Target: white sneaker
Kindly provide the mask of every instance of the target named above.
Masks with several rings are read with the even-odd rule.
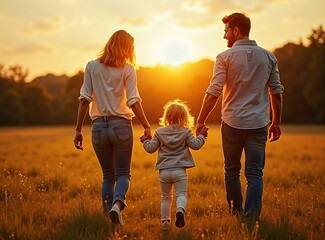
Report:
[[[178,208],[176,214],[176,220],[175,225],[179,228],[181,228],[185,226],[185,212],[183,208]]]
[[[123,224],[122,216],[121,212],[117,204],[114,204],[109,213],[110,218],[112,222],[112,223],[119,224],[122,226],[123,226],[124,222]]]
[[[170,228],[170,222],[166,220],[165,219],[162,223],[162,231],[168,231]]]

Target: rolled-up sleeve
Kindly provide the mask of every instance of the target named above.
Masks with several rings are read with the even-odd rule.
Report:
[[[134,67],[130,66],[127,69],[127,73],[125,78],[125,82],[126,94],[127,100],[126,104],[129,108],[131,106],[138,101],[141,101],[140,95],[137,86],[137,76]]]
[[[280,76],[278,68],[277,60],[273,56],[273,65],[272,69],[268,83],[269,90],[269,94],[271,94],[271,95],[283,93],[284,89],[284,87],[281,83],[280,80]]]
[[[221,55],[218,55],[215,62],[213,72],[213,76],[210,82],[210,84],[206,92],[207,93],[215,96],[218,97],[222,94],[223,89],[226,79],[226,75],[227,71],[226,69],[226,65]]]
[[[92,101],[92,94],[93,90],[91,78],[90,69],[90,61],[85,68],[84,79],[83,84],[80,90],[80,95],[78,99],[81,100],[81,99],[85,99],[90,102]]]

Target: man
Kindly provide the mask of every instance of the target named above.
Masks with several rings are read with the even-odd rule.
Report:
[[[221,19],[225,25],[224,37],[227,41],[228,49],[217,56],[214,66],[213,77],[205,95],[197,122],[196,133],[200,132],[204,125],[207,118],[213,109],[220,95],[222,94],[222,117],[221,130],[224,160],[225,176],[226,196],[230,212],[235,214],[242,215],[249,221],[255,222],[259,219],[262,203],[263,181],[263,171],[265,163],[265,147],[268,136],[273,141],[279,139],[281,134],[280,123],[281,123],[283,87],[280,82],[277,61],[272,53],[258,46],[255,41],[248,39],[251,25],[249,17],[242,13],[234,13]],[[243,209],[242,193],[240,180],[241,158],[243,149],[245,154],[245,174],[247,185],[245,204]],[[268,131],[268,126],[270,122],[270,115],[269,106],[271,102],[272,121]]]

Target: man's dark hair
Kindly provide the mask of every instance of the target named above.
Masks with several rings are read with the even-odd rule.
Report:
[[[243,13],[233,13],[232,15],[226,16],[222,18],[223,23],[226,24],[228,23],[228,25],[232,31],[236,26],[240,30],[241,34],[245,36],[249,36],[251,26],[251,22],[249,18]]]

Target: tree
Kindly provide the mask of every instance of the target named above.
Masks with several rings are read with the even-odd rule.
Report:
[[[14,80],[16,82],[20,83],[24,83],[28,74],[28,70],[24,70],[21,65],[14,65],[16,66],[11,66],[8,70],[8,78]]]
[[[69,80],[66,87],[65,92],[67,96],[66,102],[65,106],[66,112],[70,112],[74,117],[73,116],[73,120],[77,114],[78,104],[79,104],[78,99],[80,95],[80,89],[83,83],[84,73],[83,71],[79,71],[76,75],[72,76]],[[90,122],[90,118],[86,118],[86,121],[84,122],[88,123]]]
[[[25,116],[26,124],[31,125],[41,125],[50,123],[51,113],[52,115],[50,103],[51,102],[51,98],[45,90],[41,87],[36,85],[34,86],[29,85],[25,90],[22,100],[25,112]]]
[[[318,47],[325,44],[325,33],[322,27],[322,25],[320,25],[318,29],[312,29],[312,32],[310,36],[306,38],[309,40],[310,43],[309,46],[312,47]]]
[[[308,65],[306,79],[306,86],[303,91],[306,100],[317,112],[315,117],[315,121],[319,123],[325,123],[325,70],[324,66],[325,62],[325,33],[322,28],[322,25],[317,29],[312,30],[312,34],[308,38],[310,41],[310,46],[308,50],[310,56],[310,60]]]
[[[74,123],[76,112],[70,110],[66,103],[68,103],[66,98],[58,97],[54,97],[51,104],[53,112],[51,123],[57,125],[61,125]]]
[[[7,89],[0,97],[0,114],[1,116],[0,121],[0,125],[22,125],[24,122],[24,111],[23,106],[21,102],[21,98],[19,94],[13,89]]]

